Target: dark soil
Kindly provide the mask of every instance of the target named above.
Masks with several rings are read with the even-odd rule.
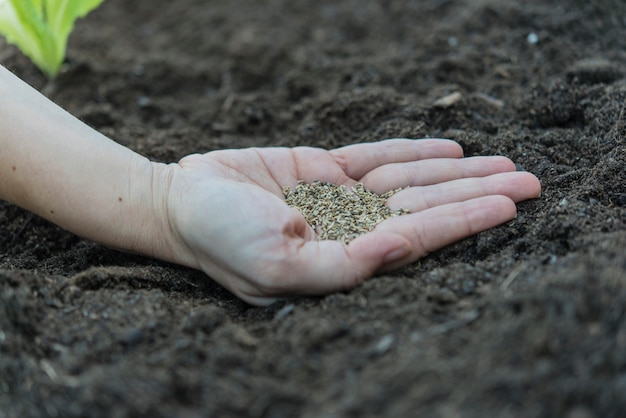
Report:
[[[77,237],[14,206],[0,202],[0,417],[406,417],[619,417],[626,411],[626,6],[623,0],[570,0],[509,2],[496,0],[213,0],[141,1],[109,0],[79,23],[70,41],[67,66],[52,88],[17,49],[0,43],[0,62],[84,121],[125,145],[155,160],[172,162],[191,152],[264,145],[308,145],[328,148],[392,137],[448,137],[460,142],[468,155],[504,154],[542,179],[542,197],[519,205],[519,216],[512,222],[457,243],[399,271],[371,280],[349,293],[283,301],[264,309],[247,306],[199,272],[111,250]],[[454,91],[462,94],[461,100],[448,107],[433,104]]]

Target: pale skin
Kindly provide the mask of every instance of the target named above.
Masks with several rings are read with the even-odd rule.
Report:
[[[0,198],[33,212],[81,236],[114,248],[142,254],[200,270],[251,305],[267,305],[281,297],[295,295],[318,295],[350,289],[377,274],[399,268],[449,244],[513,219],[516,215],[516,202],[540,196],[539,180],[528,172],[516,172],[513,162],[501,156],[463,158],[463,151],[456,142],[440,139],[394,139],[327,150],[309,147],[226,150],[190,155],[173,164],[154,163],[86,126],[0,66]],[[350,186],[360,182],[377,193],[404,187],[387,201],[391,209],[408,208],[412,213],[384,221],[372,231],[345,245],[337,241],[319,241],[300,213],[284,204],[282,186],[296,187],[297,181],[323,181]]]

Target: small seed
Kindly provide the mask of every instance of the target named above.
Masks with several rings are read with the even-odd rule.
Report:
[[[391,190],[381,195],[366,189],[360,182],[349,192],[345,187],[317,181],[310,183],[299,181],[294,190],[287,186],[283,188],[286,203],[300,211],[306,220],[316,231],[320,240],[338,240],[347,243],[359,236],[372,230],[379,223],[386,219],[410,213],[407,209],[391,210],[386,204],[387,199],[402,189]]]

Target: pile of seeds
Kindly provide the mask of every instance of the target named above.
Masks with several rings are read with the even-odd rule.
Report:
[[[314,228],[320,240],[339,240],[346,244],[358,236],[370,231],[379,223],[389,218],[409,213],[407,209],[391,210],[386,204],[387,199],[401,189],[392,190],[382,195],[377,194],[364,188],[359,182],[350,192],[345,187],[317,181],[310,183],[299,181],[295,189],[284,187],[283,191],[287,205],[299,210],[310,225]]]

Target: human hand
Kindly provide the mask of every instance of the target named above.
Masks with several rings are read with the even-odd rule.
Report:
[[[397,268],[453,242],[514,218],[516,201],[537,197],[541,189],[533,174],[516,172],[512,161],[502,157],[462,158],[461,146],[449,140],[393,140],[349,146],[330,151],[312,148],[272,148],[216,151],[203,155],[191,155],[172,165],[157,164],[111,140],[76,119],[0,66],[0,193],[0,198],[25,208],[81,236],[121,250],[140,253],[200,269],[247,302],[264,305],[285,294],[321,294],[352,288],[375,273]],[[384,221],[371,231],[345,245],[337,241],[321,241],[297,210],[284,204],[283,186],[295,187],[298,180],[328,182],[350,188],[358,182],[378,193],[410,185],[387,200],[391,209],[408,208],[412,213]]]
[[[372,143],[352,145],[329,151],[316,148],[257,148],[218,151],[187,156],[171,168],[167,207],[168,219],[174,241],[172,248],[172,261],[202,270],[243,300],[256,305],[267,305],[280,296],[299,294],[321,294],[350,289],[377,273],[394,269],[414,261],[449,244],[512,219],[516,213],[515,202],[537,197],[541,187],[536,177],[526,172],[516,172],[514,164],[506,157],[482,157],[462,158],[462,149],[457,143],[447,140],[418,140],[396,139]],[[387,199],[391,209],[406,208],[412,213],[383,221],[374,230],[355,239],[346,246],[338,241],[318,241],[315,233],[298,211],[287,206],[283,197],[283,186],[295,187],[299,180],[328,182],[350,188],[360,181],[367,188],[378,193],[410,186]]]

